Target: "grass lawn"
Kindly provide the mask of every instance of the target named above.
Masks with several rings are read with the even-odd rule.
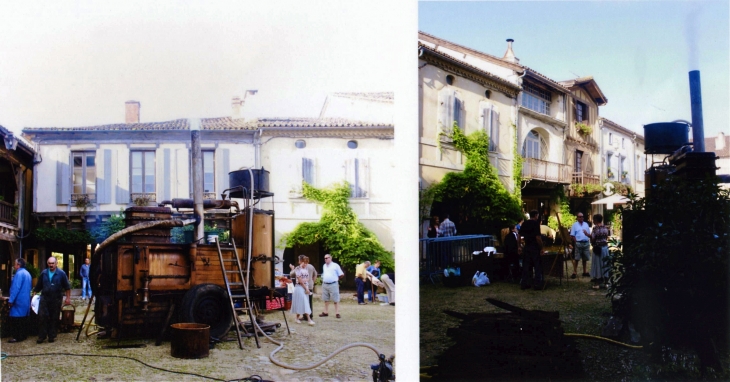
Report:
[[[485,298],[493,298],[523,308],[532,310],[559,311],[564,332],[587,334],[599,336],[611,313],[611,306],[605,289],[593,290],[589,278],[565,279],[559,284],[559,279],[550,277],[545,291],[521,290],[518,283],[494,282],[490,285],[481,287],[466,286],[450,288],[441,284],[433,285],[429,283],[420,285],[420,366],[437,365],[437,356],[455,343],[445,334],[448,328],[459,326],[460,320],[444,314],[444,309],[465,313],[480,312],[486,313],[507,312],[486,302]],[[648,352],[623,347],[596,340],[576,339],[581,355],[581,360],[588,380],[624,381],[647,380],[691,380],[700,379],[698,368],[699,362],[693,352],[683,352],[671,349],[664,354],[664,362],[652,363]],[[704,379],[729,380],[728,372],[707,374]],[[726,353],[723,358],[726,371],[730,366],[729,359]]]

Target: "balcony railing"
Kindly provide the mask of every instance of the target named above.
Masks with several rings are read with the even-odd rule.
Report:
[[[600,184],[600,176],[595,174],[588,174],[584,172],[573,172],[573,177],[572,184]]]
[[[522,177],[526,180],[540,180],[558,183],[571,184],[571,169],[569,166],[559,163],[546,161],[533,158],[523,158],[523,166]]]
[[[17,217],[14,212],[15,208],[13,205],[4,201],[0,201],[0,221],[15,225],[17,222]]]

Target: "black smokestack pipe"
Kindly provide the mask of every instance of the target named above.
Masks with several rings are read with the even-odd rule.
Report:
[[[700,78],[700,73],[697,69],[689,72],[690,89],[691,103],[693,147],[695,152],[705,152],[702,104]]]

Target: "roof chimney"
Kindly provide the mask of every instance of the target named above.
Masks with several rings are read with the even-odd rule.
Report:
[[[509,62],[515,63],[519,63],[519,60],[515,55],[512,49],[512,43],[515,41],[511,38],[506,40],[508,44],[507,50],[504,55],[503,59]]]
[[[130,124],[139,123],[140,119],[140,102],[131,100],[125,103],[125,123]]]
[[[231,102],[232,108],[232,113],[231,118],[236,119],[240,118],[240,114],[242,102],[239,96],[234,96],[232,99],[232,104]]]

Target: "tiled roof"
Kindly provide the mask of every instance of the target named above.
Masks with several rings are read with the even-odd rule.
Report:
[[[434,55],[444,58],[449,60],[458,62],[458,64],[478,74],[502,85],[513,89],[518,91],[522,89],[517,85],[511,82],[507,81],[501,77],[469,64],[452,56],[442,52],[438,51],[419,42],[419,49],[423,49]]]
[[[715,152],[715,154],[721,158],[730,158],[730,136],[723,134],[721,134],[716,137],[705,137],[705,152]],[[716,145],[718,140],[724,140],[724,144],[722,149],[718,149]]]
[[[632,134],[636,135],[636,138],[642,141],[644,140],[644,136],[621,125],[615,122],[604,117],[599,117],[599,119],[609,123],[610,124],[618,130],[620,130],[628,134]]]
[[[520,69],[527,70],[539,80],[542,80],[546,82],[557,90],[564,92],[569,91],[563,85],[536,71],[529,67],[523,65],[510,62],[499,57],[478,51],[434,36],[423,32],[419,32],[419,38],[432,43],[445,46],[451,49],[459,50],[465,53],[475,55],[475,56],[497,64],[517,71]]]
[[[354,98],[367,100],[388,101],[392,102],[394,99],[394,92],[336,92],[332,94],[339,97]]]
[[[370,127],[381,126],[392,127],[392,124],[387,124],[349,120],[340,118],[270,118],[254,120],[234,119],[227,117],[220,117],[216,118],[201,118],[201,130],[255,130],[260,128],[281,127],[317,128],[328,127]],[[81,127],[59,127],[25,128],[24,132],[29,133],[85,131],[153,131],[190,130],[190,124],[188,119],[178,119],[172,121],[126,124],[115,124]]]
[[[608,101],[600,88],[597,83],[592,76],[586,76],[584,77],[558,82],[562,85],[568,88],[576,86],[585,86],[585,88],[596,103],[600,106],[605,105]]]

